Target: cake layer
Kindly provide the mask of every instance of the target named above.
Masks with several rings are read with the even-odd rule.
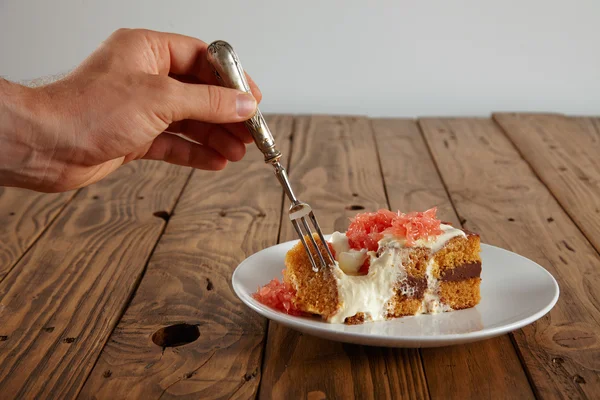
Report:
[[[289,282],[296,291],[296,306],[303,311],[308,313],[317,314],[327,318],[338,310],[339,306],[339,300],[337,284],[331,268],[320,268],[318,272],[314,272],[304,247],[300,241],[286,254],[285,262],[286,268],[284,271],[284,281]],[[326,251],[315,233],[315,239],[320,246],[319,250],[327,260]],[[314,259],[318,259],[317,254],[312,245],[310,245]]]
[[[466,231],[466,236],[462,237],[457,237],[450,240],[437,252],[433,256],[435,261],[435,265],[432,271],[433,276],[437,279],[442,279],[446,276],[450,277],[463,272],[469,267],[463,267],[466,265],[481,262],[480,255],[480,239],[478,235]],[[476,273],[476,270],[472,269],[468,272]],[[453,272],[457,267],[460,271]],[[465,276],[466,279],[471,276]]]
[[[422,307],[422,299],[408,298],[404,298],[400,299],[396,298],[391,299],[391,306],[388,311],[387,318],[396,318],[406,316],[410,316],[419,313]]]
[[[441,281],[439,284],[439,295],[442,302],[450,307],[454,310],[464,309],[473,307],[478,304],[481,298],[480,293],[480,278],[473,278],[469,279],[456,281]]]
[[[370,320],[370,318],[363,313],[361,312],[360,312],[355,315],[356,316],[348,317],[345,319],[344,323],[350,325],[358,325]]]
[[[466,263],[444,271],[439,280],[442,281],[460,281],[475,278],[479,278],[482,270],[481,261],[475,261],[477,262]],[[424,270],[421,274],[419,270],[419,276],[412,276],[407,274],[406,278],[405,278],[399,282],[399,289],[406,297],[422,299],[428,285]]]

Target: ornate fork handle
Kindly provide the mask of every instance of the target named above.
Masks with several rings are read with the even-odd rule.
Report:
[[[222,86],[251,93],[251,91],[241,64],[231,45],[224,41],[215,41],[208,46],[208,53],[207,57],[214,70],[216,76]],[[278,161],[281,155],[275,144],[273,137],[259,109],[257,109],[256,114],[250,119],[245,122],[245,124],[252,135],[257,146],[263,154],[265,158],[265,162],[273,164]]]
[[[288,215],[306,251],[314,272],[318,270],[317,261],[324,268],[331,264],[336,263],[311,207],[306,203],[300,202],[295,196],[292,189],[285,169],[279,161],[281,154],[276,147],[271,133],[258,108],[256,114],[245,123],[253,137],[256,144],[264,155],[266,163],[270,163],[274,167],[276,176],[291,202],[290,209]],[[232,47],[225,41],[217,41],[209,44],[207,58],[212,65],[218,80],[222,86],[240,90],[250,93],[250,89],[240,62]],[[318,240],[326,251],[327,261],[319,249]],[[316,252],[318,259],[311,252],[308,243],[311,243]],[[311,222],[316,230],[317,236],[316,240],[310,227]]]

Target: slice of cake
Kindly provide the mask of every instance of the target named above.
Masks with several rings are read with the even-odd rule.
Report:
[[[479,235],[439,222],[435,208],[427,211],[405,214],[383,210],[373,213],[358,214],[353,220],[345,233],[333,232],[329,243],[336,260],[335,264],[314,273],[304,246],[299,241],[286,255],[283,282],[273,281],[255,293],[255,298],[268,305],[294,315],[303,314],[319,315],[329,322],[353,324],[426,313],[431,314],[474,307],[480,300],[480,277],[481,269]],[[311,245],[311,250],[316,258],[316,250]]]

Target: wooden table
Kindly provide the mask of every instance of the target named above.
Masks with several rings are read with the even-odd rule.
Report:
[[[431,119],[411,120],[321,116],[313,117],[270,116],[269,120],[300,198],[313,205],[326,232],[345,229],[351,216],[363,209],[423,210],[437,204],[441,218],[481,233],[482,241],[517,252],[545,266],[559,282],[562,294],[555,308],[538,322],[505,336],[468,345],[428,349],[391,349],[340,344],[304,335],[267,321],[245,307],[232,292],[230,277],[237,264],[247,256],[266,247],[295,238],[291,225],[280,215],[286,207],[281,189],[256,149],[221,173],[202,172],[155,162],[133,162],[100,183],[76,192],[48,195],[13,189],[0,189],[0,398],[139,398],[143,399],[196,398],[333,399],[600,398],[600,118],[569,118],[558,115],[497,114],[491,119]],[[199,325],[200,337],[187,345],[163,348],[153,343],[153,334],[166,326],[183,323]]]

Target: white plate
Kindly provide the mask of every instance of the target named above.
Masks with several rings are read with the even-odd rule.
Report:
[[[501,335],[532,323],[550,311],[559,298],[559,287],[552,275],[535,262],[509,251],[485,244],[481,245],[482,268],[481,301],[475,308],[434,315],[421,315],[355,325],[331,324],[315,318],[291,316],[265,306],[252,298],[252,293],[274,278],[282,278],[285,253],[298,241],[291,241],[262,250],[243,261],[235,270],[232,278],[233,288],[240,299],[249,307],[263,316],[288,327],[312,335],[337,341],[368,345],[395,347],[437,347],[472,342]]]

